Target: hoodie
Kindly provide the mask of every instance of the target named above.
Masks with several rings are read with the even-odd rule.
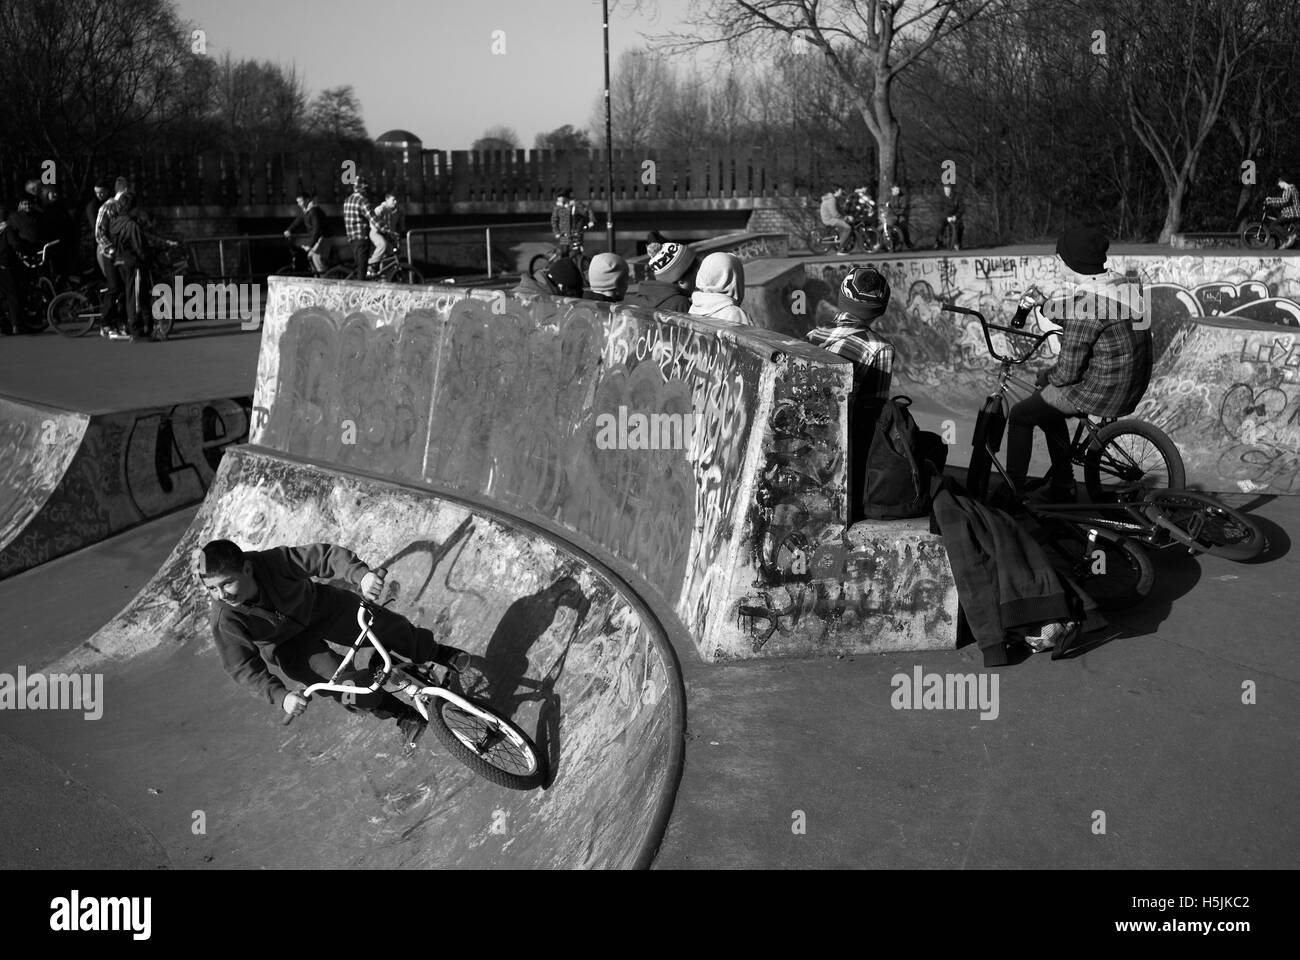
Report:
[[[645,280],[640,283],[636,292],[628,295],[624,302],[664,311],[687,313],[691,312],[691,297],[674,283],[657,280]]]
[[[740,305],[744,296],[744,278],[742,262],[735,256],[727,253],[713,253],[705,257],[700,266],[696,280],[697,290],[692,294],[690,312],[694,315],[709,317],[737,324],[752,325],[752,321]]]
[[[239,685],[251,688],[255,696],[277,706],[281,705],[287,691],[283,683],[267,668],[267,658],[279,644],[296,637],[313,624],[318,588],[312,577],[344,581],[357,587],[370,570],[353,552],[337,545],[316,543],[297,547],[282,547],[261,551],[245,551],[245,559],[251,562],[260,593],[254,602],[239,605],[213,599],[210,622],[215,643],[225,669]]]

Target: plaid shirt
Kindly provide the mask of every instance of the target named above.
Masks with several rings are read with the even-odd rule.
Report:
[[[1294,184],[1284,188],[1282,195],[1276,198],[1272,197],[1266,198],[1267,205],[1280,207],[1279,217],[1283,219],[1293,219],[1300,218],[1300,192]]]
[[[343,210],[344,222],[348,240],[354,242],[368,239],[371,226],[377,226],[377,222],[372,208],[365,195],[359,192],[354,192],[345,199]]]
[[[1095,309],[1088,311],[1075,309],[1073,316],[1065,320],[1061,335],[1061,348],[1055,365],[1047,371],[1048,381],[1062,390],[1066,398],[1084,413],[1106,417],[1117,417],[1132,412],[1138,405],[1150,381],[1153,361],[1152,339],[1149,329],[1138,329],[1140,318],[1113,319],[1097,318],[1096,313],[1109,312]],[[1097,296],[1117,301],[1116,288],[1128,282],[1126,278],[1113,274],[1096,282],[1080,284],[1075,291],[1075,298],[1086,297],[1095,305]],[[1108,311],[1113,315],[1123,315],[1120,309]]]
[[[592,212],[587,204],[574,202],[562,205],[558,204],[553,206],[551,214],[551,227],[553,234],[559,237],[574,237],[581,238],[589,222],[594,219]]]
[[[120,202],[116,196],[104,202],[98,210],[95,224],[94,237],[98,254],[110,259],[114,254],[114,246],[109,235],[109,226],[113,218],[117,216],[120,211]]]
[[[888,399],[890,395],[894,349],[890,343],[847,313],[836,315],[834,327],[816,327],[806,335],[806,341],[851,361],[854,366],[854,392],[859,401],[867,399]]]

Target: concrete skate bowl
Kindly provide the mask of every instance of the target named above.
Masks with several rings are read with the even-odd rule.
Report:
[[[107,538],[146,521],[201,501],[227,445],[247,440],[251,398],[227,398],[128,411],[87,415],[0,396],[0,579]]]
[[[949,648],[955,643],[952,622],[932,631],[916,611],[940,605],[955,616],[955,590],[941,544],[927,532],[893,527],[851,540],[845,524],[845,404],[852,371],[847,361],[777,333],[636,307],[436,286],[408,287],[272,278],[256,384],[252,441],[260,446],[494,504],[511,516],[524,517],[601,557],[695,643],[704,660],[871,650]]]
[[[1146,396],[1134,415],[1162,427],[1178,445],[1186,465],[1188,487],[1220,492],[1300,493],[1300,260],[1285,257],[1198,256],[1112,256],[1107,263],[1115,271],[1135,270],[1144,281],[1155,351],[1155,368]],[[874,327],[895,345],[894,388],[971,423],[979,403],[992,387],[994,368],[977,320],[941,311],[944,301],[979,310],[991,321],[1006,324],[1023,292],[1032,284],[1051,296],[1061,289],[1055,256],[925,257],[803,262],[803,286],[795,287],[783,263],[754,266],[773,287],[772,292],[754,291],[755,302],[770,308],[760,321],[783,330],[797,318],[805,329],[832,316],[838,283],[850,268],[871,263],[889,278],[893,296],[887,313]],[[809,309],[795,319],[789,309],[796,289],[802,292]],[[1054,361],[1059,344],[1054,336],[1043,347],[1044,366]]]
[[[678,667],[657,623],[635,596],[591,559],[524,526],[410,487],[349,475],[247,446],[228,451],[202,509],[156,576],[120,615],[46,672],[106,671],[103,723],[46,717],[39,730],[43,748],[57,764],[91,757],[85,778],[154,833],[176,866],[345,868],[632,867],[647,865],[666,825],[681,766],[683,703]],[[189,551],[214,537],[229,537],[248,549],[322,541],[346,545],[371,564],[384,564],[401,587],[395,609],[476,655],[476,666],[492,683],[478,691],[531,735],[548,758],[552,778],[547,788],[519,793],[493,786],[448,756],[429,734],[413,756],[402,756],[395,727],[319,699],[293,727],[281,727],[278,712],[227,678],[209,636],[207,604],[187,572]],[[205,811],[207,833],[196,837],[189,828],[193,810]]]

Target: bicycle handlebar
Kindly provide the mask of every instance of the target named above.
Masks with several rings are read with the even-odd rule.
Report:
[[[320,682],[309,685],[298,694],[309,700],[318,691],[361,694],[375,693],[393,671],[393,662],[389,652],[382,642],[370,629],[374,619],[374,612],[396,599],[398,582],[386,580],[381,597],[388,595],[383,602],[373,601],[363,596],[358,598],[357,622],[360,632],[350,651],[328,682]],[[383,660],[383,671],[369,687],[363,687],[351,684],[340,684],[333,682],[352,662],[364,639],[368,640]],[[299,714],[285,714],[281,722],[281,726],[288,726]],[[376,572],[383,571],[386,575],[386,570],[380,568]]]
[[[1054,331],[1041,334],[1034,334],[1019,328],[990,323],[979,311],[951,304],[942,304],[941,310],[972,316],[979,319],[990,355],[1001,362],[1018,365],[1023,364],[1034,357],[1045,340],[1049,338]],[[1024,355],[1018,358],[1004,356],[997,351],[990,334],[990,330],[1029,338],[1033,340],[1033,345]]]

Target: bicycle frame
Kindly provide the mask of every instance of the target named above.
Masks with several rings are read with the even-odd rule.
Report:
[[[427,696],[445,699],[469,712],[474,710],[472,704],[446,688],[436,684],[422,686],[413,680],[403,677],[400,686],[384,687],[394,672],[405,671],[404,665],[395,666],[391,654],[372,630],[374,605],[362,597],[356,615],[360,633],[340,665],[328,681],[311,684],[300,695],[309,700],[317,692],[336,692],[344,694],[365,695],[377,692],[381,687],[408,696],[427,722],[431,718],[423,698]],[[339,677],[347,670],[366,641],[370,642],[383,660],[383,670],[375,672],[375,678],[370,686],[338,683]],[[283,722],[287,724],[295,715],[289,714]]]

